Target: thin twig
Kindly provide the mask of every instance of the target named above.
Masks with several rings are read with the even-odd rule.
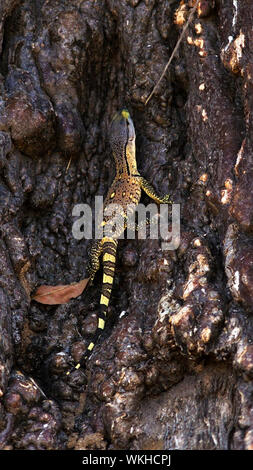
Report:
[[[183,38],[188,27],[191,21],[200,1],[201,0],[197,0],[197,2],[193,8],[186,23],[183,28],[182,32],[170,57],[158,81],[154,87],[152,91],[148,97],[145,102],[145,106],[149,102],[165,75],[167,70],[171,63],[171,62],[175,55]]]
[[[68,162],[67,169],[66,167],[65,173],[68,172],[70,166],[72,161],[72,156],[71,156]]]

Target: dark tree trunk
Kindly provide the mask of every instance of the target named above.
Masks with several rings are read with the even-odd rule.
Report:
[[[252,0],[202,0],[166,75],[149,103],[145,101],[166,65],[195,1],[149,0],[0,0],[0,88],[0,165],[1,169],[0,192],[1,235],[0,260],[0,395],[0,447],[6,449],[253,449],[253,346],[252,342],[253,284],[253,159],[253,7]],[[120,240],[108,325],[85,369],[66,375],[68,365],[79,359],[95,327],[101,286],[101,276],[97,275],[94,284],[78,298],[58,307],[41,305],[28,298],[39,284],[71,283],[84,277],[87,260],[87,241],[73,238],[71,229],[73,221],[72,210],[76,203],[94,204],[95,195],[105,194],[113,177],[112,160],[107,137],[108,122],[122,105],[128,108],[134,120],[137,136],[137,158],[139,170],[161,195],[170,191],[173,201],[181,204],[181,244],[177,251],[162,251],[161,240]]]

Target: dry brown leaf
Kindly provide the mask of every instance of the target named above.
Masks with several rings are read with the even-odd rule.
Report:
[[[71,298],[75,298],[79,296],[87,286],[89,278],[87,278],[82,280],[77,283],[73,283],[69,285],[48,286],[46,285],[39,286],[34,295],[31,299],[40,303],[49,305],[64,304],[68,302]]]

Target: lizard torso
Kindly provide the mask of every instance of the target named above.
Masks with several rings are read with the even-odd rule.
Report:
[[[119,177],[121,178],[116,177],[113,182],[111,186],[107,196],[105,200],[105,207],[109,206],[112,202],[115,204],[120,204],[125,211],[127,210],[127,206],[131,204],[137,205],[139,203],[141,195],[141,191],[140,182],[138,181],[138,177],[134,176],[123,175]]]

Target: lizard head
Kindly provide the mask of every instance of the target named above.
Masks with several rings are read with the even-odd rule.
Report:
[[[109,139],[111,146],[112,150],[116,155],[120,155],[124,152],[126,147],[130,141],[134,143],[135,139],[135,131],[134,127],[133,122],[127,109],[123,109],[114,115],[110,128],[109,135]]]
[[[127,109],[123,109],[114,116],[112,121],[109,133],[109,139],[118,172],[125,172],[129,175],[138,173],[135,154],[135,131],[133,122]]]

